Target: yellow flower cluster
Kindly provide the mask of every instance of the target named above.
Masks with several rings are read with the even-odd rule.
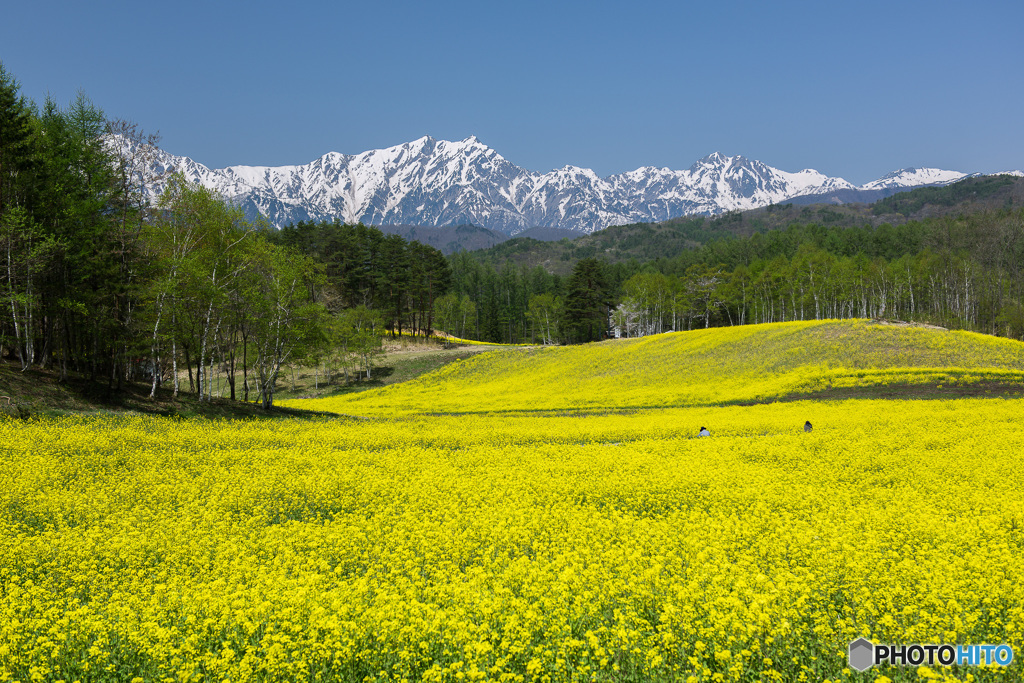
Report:
[[[532,345],[524,343],[514,344],[495,343],[461,338],[449,335],[442,336],[433,332],[428,338],[434,340],[459,345],[471,345],[501,347],[524,347]],[[406,338],[423,339],[423,336],[413,332],[404,330],[397,335],[401,338]]]
[[[1022,399],[966,399],[953,401],[859,401],[617,411],[235,422],[130,417],[0,421],[0,680],[131,681],[776,681],[867,680],[846,667],[846,644],[862,635],[876,642],[1008,643],[1024,655],[1024,440]],[[1020,673],[1016,662],[1011,670],[876,669],[895,681],[930,677],[1007,681]],[[701,425],[712,438],[696,438]]]

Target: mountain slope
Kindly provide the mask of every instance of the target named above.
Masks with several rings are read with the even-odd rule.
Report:
[[[382,225],[445,226],[471,224],[513,235],[533,227],[551,227],[589,233],[612,225],[658,221],[689,215],[711,215],[779,203],[794,197],[819,196],[860,190],[874,192],[927,184],[944,184],[963,177],[963,173],[933,169],[905,169],[858,188],[841,178],[831,178],[811,169],[789,173],[743,157],[712,153],[684,171],[647,167],[601,179],[593,170],[569,166],[542,174],[519,168],[472,136],[457,143],[425,137],[402,145],[350,155],[331,152],[306,165],[273,167],[237,166],[212,170],[190,159],[158,151],[153,169],[160,172],[181,171],[188,179],[219,191],[224,197],[242,207],[250,216],[263,215],[276,227],[301,220],[335,220]]]

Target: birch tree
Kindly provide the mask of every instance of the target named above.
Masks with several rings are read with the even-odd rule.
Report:
[[[323,307],[313,301],[310,292],[322,282],[323,277],[313,262],[309,259],[262,241],[256,243],[250,267],[260,280],[260,295],[252,302],[255,313],[252,343],[256,354],[254,369],[257,379],[258,399],[264,409],[272,408],[276,384],[282,365],[298,353],[305,344],[314,342],[322,335],[327,313]]]

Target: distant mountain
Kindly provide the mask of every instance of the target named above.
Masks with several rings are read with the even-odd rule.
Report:
[[[747,158],[713,153],[683,171],[649,167],[600,179],[592,170],[569,166],[543,174],[519,168],[472,136],[457,143],[425,137],[402,145],[350,155],[331,152],[306,165],[271,167],[235,166],[212,170],[190,159],[158,150],[153,171],[181,171],[186,178],[218,191],[253,217],[263,214],[273,225],[281,226],[302,220],[336,220],[381,225],[432,226],[474,225],[513,236],[536,226],[588,233],[613,225],[662,221],[679,216],[710,215],[771,205],[797,198],[816,197],[816,202],[843,201],[862,192],[885,194],[917,186],[943,185],[962,178],[967,174],[936,169],[903,169],[860,187],[809,169],[790,174]]]
[[[548,227],[542,227],[538,226],[516,234],[516,237],[523,238],[528,238],[540,241],[557,241],[563,239],[575,239],[587,233],[582,233],[579,231]]]

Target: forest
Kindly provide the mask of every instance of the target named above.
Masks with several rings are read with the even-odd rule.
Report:
[[[500,343],[566,344],[705,327],[830,318],[892,318],[1024,339],[1024,211],[1012,206],[919,218],[898,224],[831,225],[797,221],[748,234],[729,234],[728,227],[746,220],[740,215],[679,219],[660,225],[610,229],[573,243],[563,239],[558,263],[516,263],[516,250],[531,249],[529,240],[512,241],[488,250],[444,255],[433,247],[360,224],[301,222],[278,230],[247,217],[223,198],[178,176],[154,176],[150,157],[158,140],[130,122],[109,119],[83,94],[64,107],[48,99],[41,107],[21,96],[18,82],[0,66],[0,351],[9,363],[91,378],[115,392],[125,381],[149,383],[151,396],[163,385],[211,399],[214,377],[227,382],[231,398],[271,406],[282,365],[298,363],[335,369],[345,380],[370,376],[384,336],[433,335]],[[956,185],[889,198],[877,211],[911,213],[930,203],[951,205],[970,192]],[[767,208],[764,215],[824,216],[789,206]],[[627,248],[640,250],[641,258],[609,258]],[[1012,180],[978,180],[997,190]],[[164,188],[155,202],[153,187]]]

